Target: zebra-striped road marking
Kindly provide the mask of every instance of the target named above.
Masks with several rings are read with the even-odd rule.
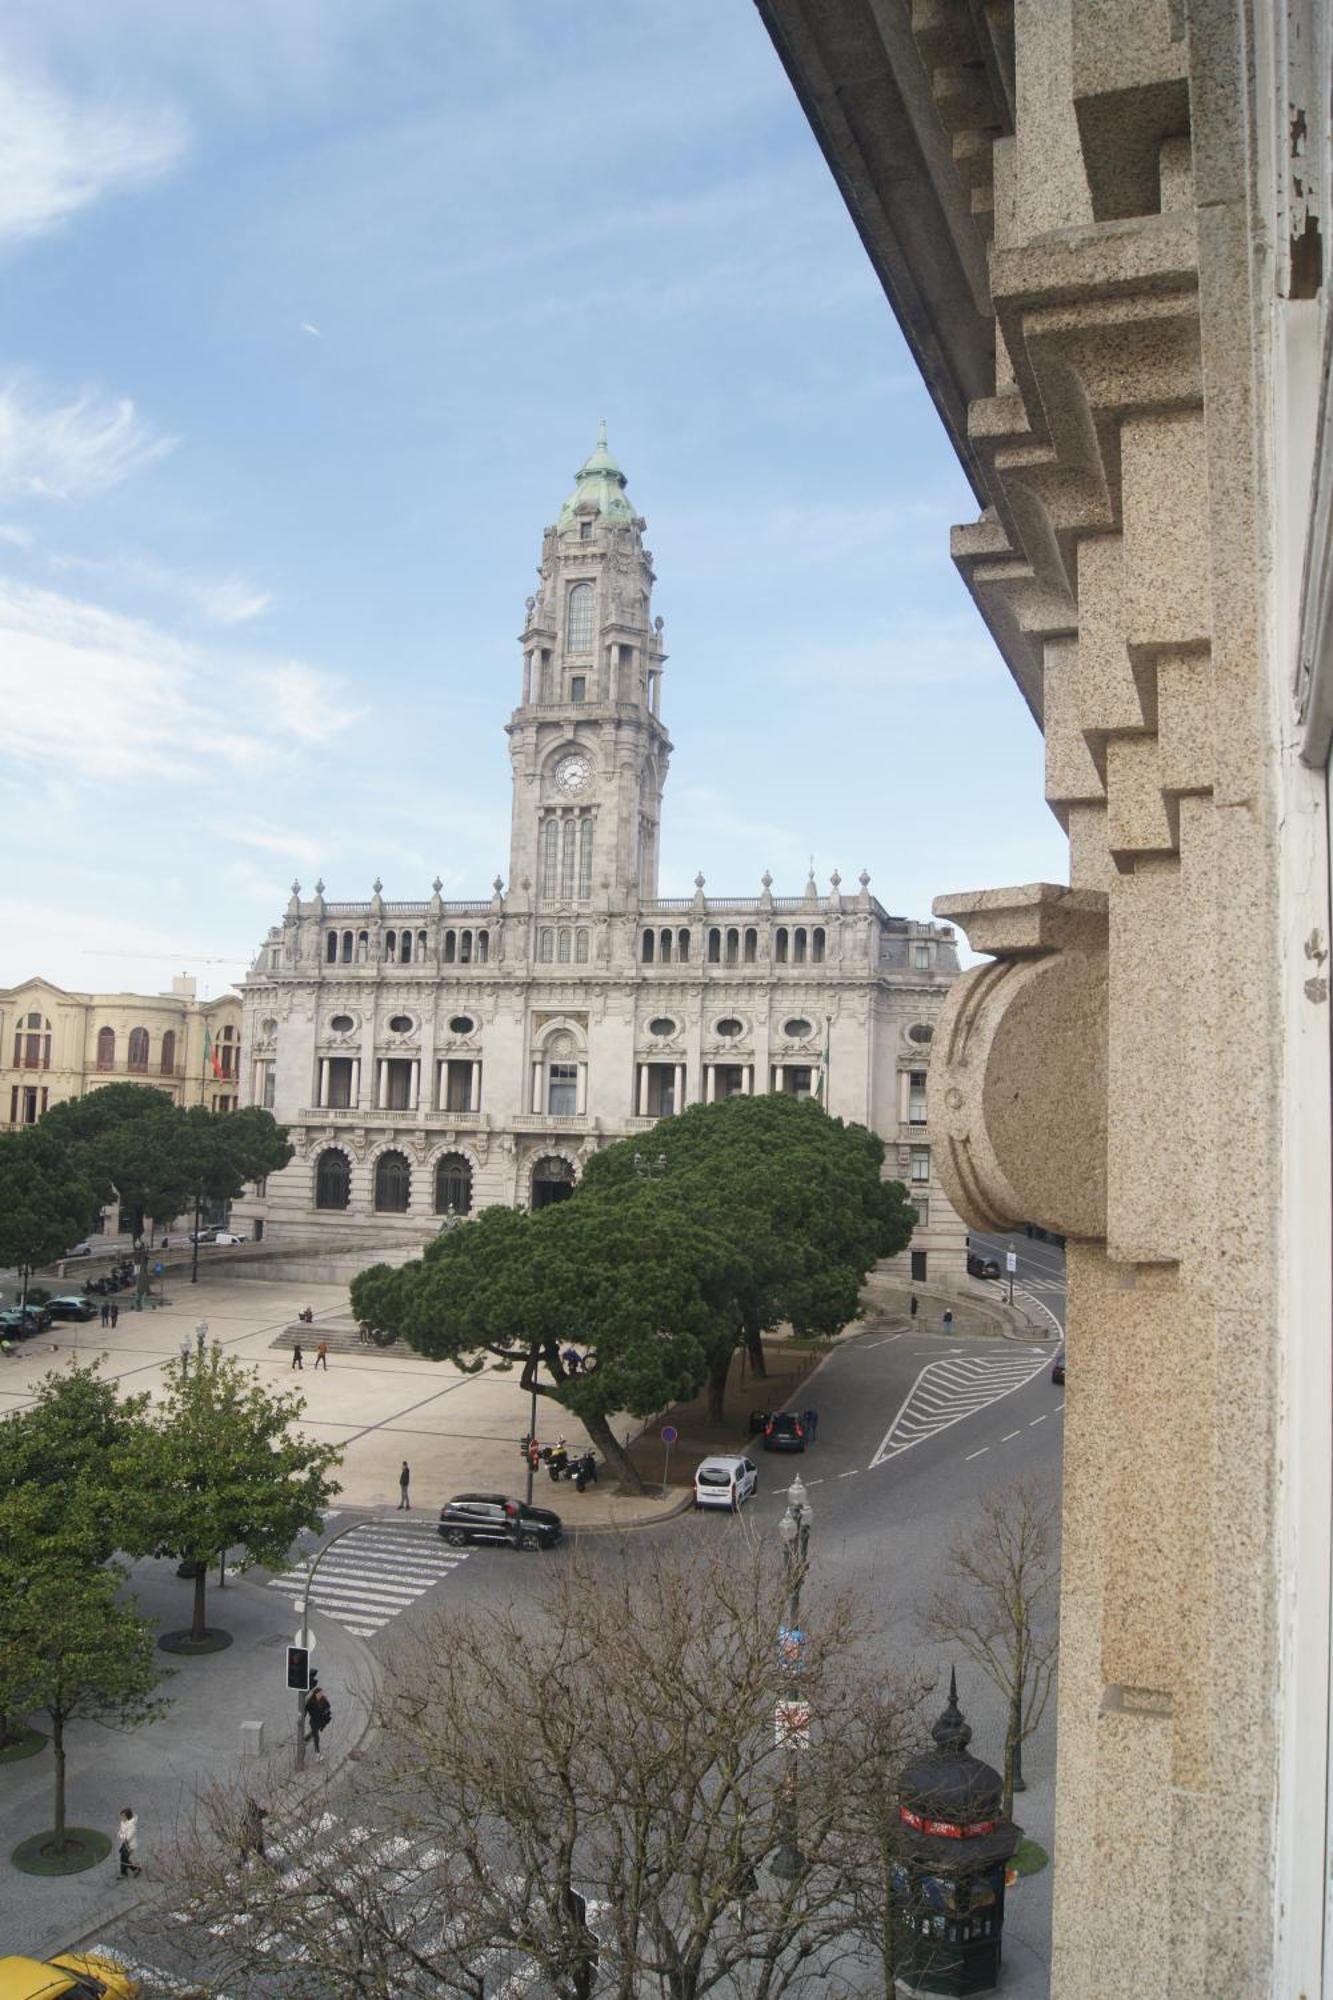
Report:
[[[919,1373],[870,1462],[871,1470],[1023,1387],[1047,1366],[1046,1350],[1009,1348],[997,1355],[955,1355],[932,1361]]]
[[[355,1634],[368,1638],[449,1575],[472,1553],[445,1546],[432,1526],[369,1522],[344,1535],[319,1563],[309,1594],[310,1605]],[[269,1588],[289,1593],[294,1609],[301,1610],[313,1561],[307,1560],[268,1580]]]

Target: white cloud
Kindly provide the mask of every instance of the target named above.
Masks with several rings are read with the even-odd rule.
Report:
[[[883,627],[875,638],[840,644],[816,641],[777,660],[773,669],[774,676],[785,685],[872,696],[914,685],[939,686],[1002,680],[1006,671],[993,641],[973,611],[951,613],[908,612]]]
[[[214,827],[216,839],[277,856],[307,871],[317,869],[327,860],[328,850],[309,836],[295,829],[276,827],[258,822],[247,825],[228,822]],[[248,868],[250,864],[241,862],[240,867]],[[269,878],[266,873],[263,880],[267,885]]]
[[[180,116],[168,109],[129,109],[122,106],[84,102],[34,77],[0,67],[0,244],[27,241],[61,226],[68,218],[103,195],[143,185],[171,169],[186,149],[186,131]]]
[[[103,398],[89,388],[67,403],[43,404],[26,378],[15,376],[0,386],[0,496],[79,501],[106,490],[172,452],[178,440],[157,434],[127,398]]]
[[[53,761],[66,778],[100,779],[150,775],[163,780],[194,780],[223,766],[249,770],[333,737],[352,719],[353,711],[339,706],[333,682],[309,666],[285,661],[270,671],[251,659],[241,664],[185,644],[157,627],[54,592],[0,583],[0,710],[6,718],[4,749],[13,762],[42,767]],[[229,714],[256,715],[254,730],[228,722]],[[237,692],[248,684],[256,690],[253,706]],[[303,714],[292,714],[298,686]]]
[[[216,624],[233,625],[247,622],[267,611],[272,602],[272,592],[261,589],[239,574],[212,579],[175,569],[150,557],[127,555],[108,558],[92,558],[50,551],[45,558],[53,571],[74,571],[99,577],[110,583],[151,591],[173,598]]]

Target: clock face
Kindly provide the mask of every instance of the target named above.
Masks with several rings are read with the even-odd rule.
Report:
[[[556,766],[554,776],[557,788],[565,794],[579,794],[587,788],[591,779],[591,765],[586,756],[576,754],[564,757]]]

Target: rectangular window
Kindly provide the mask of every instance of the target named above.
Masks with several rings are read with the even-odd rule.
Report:
[[[587,682],[585,675],[572,675],[570,683],[570,698],[573,703],[585,703]]]
[[[582,518],[579,524],[579,539],[585,542],[592,539],[592,523],[590,519]]]
[[[923,1125],[927,1123],[926,1093],[926,1074],[922,1072],[914,1072],[909,1075],[908,1106],[908,1123],[916,1125]]]
[[[19,1086],[11,1086],[10,1124],[15,1124],[19,1123]]]
[[[930,1148],[913,1146],[910,1155],[910,1173],[912,1182],[921,1184],[930,1180]]]
[[[471,1108],[472,1066],[470,1060],[449,1060],[446,1065],[444,1110],[457,1113],[468,1112]]]
[[[562,824],[560,896],[564,901],[572,900],[574,896],[576,861],[577,826],[573,818],[566,818]]]
[[[328,1107],[344,1109],[351,1107],[353,1057],[335,1057],[329,1060],[328,1079]],[[273,1065],[266,1065],[265,1092],[270,1092],[273,1074]],[[265,1103],[271,1105],[271,1095],[266,1095]]]
[[[548,1114],[556,1116],[571,1116],[576,1114],[577,1106],[578,1064],[553,1062],[548,1067]]]
[[[647,1115],[655,1117],[671,1117],[675,1111],[675,1064],[646,1064],[647,1078],[646,1109]]]
[[[912,1282],[925,1283],[927,1276],[927,1252],[920,1250],[911,1250],[910,1255],[910,1274]]]
[[[912,961],[913,969],[929,970],[931,963],[931,949],[928,943],[917,943],[912,946]]]
[[[929,1226],[929,1199],[925,1196],[914,1196],[912,1204],[916,1212],[918,1228],[924,1229]]]
[[[720,1099],[744,1094],[744,1067],[739,1065],[715,1065],[714,1070],[714,1097]]]
[[[412,1062],[407,1059],[386,1059],[385,1068],[387,1072],[385,1098],[385,1107],[394,1110],[406,1110],[411,1108],[411,1092]]]
[[[811,1067],[786,1065],[781,1072],[781,1087],[784,1092],[800,1098],[809,1098],[812,1093],[812,1071]]]
[[[275,1067],[272,1063],[263,1065],[263,1075],[261,1099],[262,1108],[272,1109],[275,1102]]]

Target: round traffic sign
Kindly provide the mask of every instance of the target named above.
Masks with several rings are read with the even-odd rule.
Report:
[[[675,1427],[670,1425],[661,1426],[660,1436],[663,1442],[668,1445],[677,1441],[678,1433]]]

